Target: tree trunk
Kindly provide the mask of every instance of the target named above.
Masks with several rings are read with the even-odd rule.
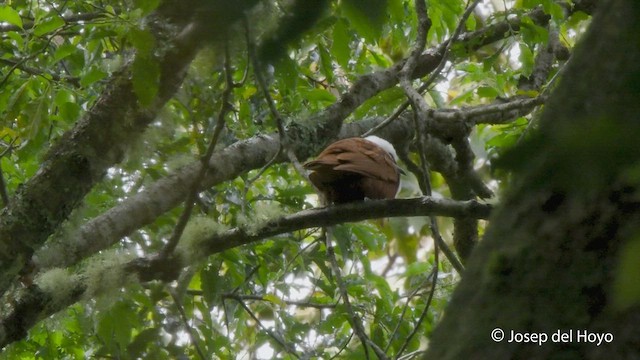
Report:
[[[502,159],[503,165],[514,170],[514,179],[500,207],[494,214],[483,240],[470,258],[465,276],[456,291],[441,323],[434,331],[426,359],[540,359],[557,358],[621,359],[640,357],[640,299],[634,298],[623,307],[615,285],[624,271],[620,271],[621,255],[630,255],[629,245],[640,242],[640,66],[640,5],[637,0],[610,0],[603,3],[567,67],[543,114],[537,134]],[[497,328],[504,332],[504,340],[492,341],[492,331]],[[521,337],[511,342],[512,332],[520,332]],[[540,337],[524,337],[524,333],[539,333]]]

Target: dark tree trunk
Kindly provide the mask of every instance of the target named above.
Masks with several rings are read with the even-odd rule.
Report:
[[[583,38],[545,110],[536,134],[504,159],[503,165],[514,170],[514,181],[494,216],[483,240],[470,258],[464,278],[456,290],[442,322],[434,332],[426,359],[550,359],[624,359],[640,357],[640,299],[628,306],[620,306],[614,284],[619,276],[621,254],[629,253],[628,244],[640,241],[640,4],[638,0],[609,0],[601,4],[588,32]],[[511,331],[544,334],[548,337],[543,345],[510,341]],[[491,334],[495,327],[504,330],[505,337],[501,342],[492,341]],[[607,334],[600,345],[592,342],[597,334]],[[552,335],[566,333],[564,340]]]

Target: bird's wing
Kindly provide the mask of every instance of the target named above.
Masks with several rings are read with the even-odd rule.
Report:
[[[397,165],[391,156],[383,149],[371,142],[360,138],[351,138],[338,141],[328,146],[316,159],[305,164],[306,168],[312,170],[323,168],[330,168],[337,171],[353,172],[368,177],[391,182],[397,181],[398,177]]]

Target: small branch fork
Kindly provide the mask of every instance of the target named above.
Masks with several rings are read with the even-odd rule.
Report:
[[[301,359],[300,355],[298,355],[294,345],[288,342],[279,334],[266,327],[261,321],[247,305],[239,298],[233,297],[230,299],[236,300],[238,303],[257,324],[261,328],[273,339],[286,351],[297,359]]]

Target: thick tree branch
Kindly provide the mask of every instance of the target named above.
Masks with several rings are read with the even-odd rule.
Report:
[[[4,236],[0,251],[2,263],[0,285],[4,288],[26,261],[28,256],[67,215],[83,195],[111,164],[121,156],[128,141],[114,142],[104,127],[120,114],[128,115],[131,108],[138,105],[132,101],[131,85],[124,76],[115,76],[109,89],[76,129],[68,135],[45,164],[43,169],[32,181],[51,179],[62,184],[56,185],[43,181],[38,188],[42,191],[24,190],[18,204],[27,207],[16,213],[17,206],[12,207],[4,216],[3,228],[12,223],[18,227],[18,233],[28,235],[26,245],[17,242],[18,236]],[[164,179],[82,227],[73,245],[78,252],[68,256],[74,262],[109,246],[133,231],[152,222],[160,215],[176,206],[188,192],[186,185],[202,165],[195,163]],[[389,69],[364,76],[335,104],[315,116],[318,126],[313,136],[302,136],[298,129],[291,129],[297,136],[294,140],[299,156],[305,158],[314,152],[313,146],[319,146],[334,136],[340,128],[343,119],[368,98],[396,84],[398,74],[404,63],[399,63]],[[259,136],[235,144],[220,152],[213,154],[210,164],[212,169],[203,183],[203,188],[234,178],[243,173],[264,166],[278,151],[278,136]],[[181,55],[170,58],[162,66],[165,72],[162,78],[161,92],[163,99],[169,96],[179,83],[182,75],[179,71],[168,71],[185,68],[197,47],[196,29],[190,28],[175,40],[184,45],[176,45],[174,49]],[[459,41],[472,50],[510,35],[519,28],[520,19],[504,20],[503,26],[511,32],[494,33],[495,29],[463,35]],[[413,77],[421,76],[430,72],[437,66],[442,55],[436,50],[427,52],[419,57]],[[40,232],[27,228],[30,222],[16,221],[38,209],[68,209],[58,213],[56,219],[27,217],[40,225]],[[131,123],[135,131],[118,129],[125,134],[137,134],[154,115],[152,110],[138,109],[137,120]],[[411,131],[400,122],[386,130],[393,142],[402,142]],[[358,123],[344,129],[344,137],[363,133],[362,127],[370,128],[377,119]],[[50,188],[69,189],[69,193],[59,194],[49,201],[53,206],[47,207],[33,201],[51,198]],[[107,138],[110,142],[110,151],[97,151]],[[535,10],[529,16],[544,21],[547,17]],[[99,153],[101,158],[96,165],[90,162]],[[91,126],[99,118],[99,131]],[[84,136],[86,131],[95,131],[94,136]],[[162,102],[158,101],[153,108],[159,108]],[[74,186],[80,179],[83,185]],[[82,152],[73,149],[78,146]],[[25,189],[31,189],[28,183]]]
[[[103,176],[108,168],[119,162],[130,145],[138,140],[140,135],[180,85],[188,67],[200,47],[203,28],[198,23],[186,27],[178,36],[160,41],[157,59],[160,69],[158,94],[149,107],[142,105],[134,93],[131,77],[132,63],[127,64],[113,76],[102,95],[74,128],[66,133],[48,152],[39,170],[16,194],[0,216],[0,292],[4,292],[9,284],[30,259],[32,254],[66,218],[88,192]]]
[[[24,187],[0,216],[0,289],[4,290],[30,256],[59,225],[110,166],[118,162],[126,150],[180,84],[185,70],[201,43],[200,28],[187,26],[184,32],[171,41],[170,52],[159,59],[162,70],[160,95],[150,108],[142,108],[134,98],[127,68],[116,74],[96,105],[50,152],[40,171]],[[189,191],[185,185],[202,166],[194,162],[84,226],[76,237],[78,253],[72,254],[70,264],[112,244],[176,206]],[[380,120],[374,119],[342,127],[343,120],[368,98],[397,84],[399,71],[404,66],[400,63],[386,70],[364,76],[335,104],[315,116],[317,128],[308,133],[295,126],[290,129],[299,156],[306,157],[341,131],[343,136],[363,133],[361,129]],[[7,295],[3,299],[14,298],[14,302],[4,304],[0,317],[0,347],[25,336],[28,329],[41,319],[77,301],[88,289],[82,278],[73,278],[74,286],[65,297],[53,297],[34,284]],[[233,145],[213,155],[209,163],[213,169],[202,184],[203,189],[263,166],[277,153],[278,136],[259,136]],[[269,222],[259,229],[234,229],[201,243],[209,255],[229,248],[295,230],[315,215],[320,214],[314,221],[331,223],[332,211],[344,211],[334,221],[343,222],[352,214],[357,222],[358,208],[336,208],[312,210]],[[419,216],[431,215],[431,211],[442,211],[441,216],[470,217],[488,216],[489,207],[475,202],[459,202],[443,203],[429,198],[422,209],[419,204],[393,212],[394,207],[409,199],[390,202],[378,210],[376,202],[364,203],[367,216],[408,216],[421,209]],[[176,277],[183,265],[178,255],[138,259],[124,266],[145,281],[156,279],[170,280]],[[519,29],[520,19],[512,18],[489,28],[461,36],[456,44],[470,51],[510,36]],[[436,124],[434,129],[441,132],[434,147],[442,148],[452,139],[446,135],[462,133],[479,120],[480,116],[469,119],[466,109],[461,109],[456,124]],[[429,73],[442,61],[443,51],[443,46],[421,55],[411,77],[415,78]],[[411,129],[407,122],[399,121],[386,130],[393,142],[402,142]],[[540,98],[509,110],[509,114],[493,115],[508,120],[514,113],[527,113],[544,100]],[[539,25],[549,20],[540,9],[527,15]],[[454,194],[457,182],[462,192],[470,191],[459,178],[445,174],[445,178],[455,180],[450,185]],[[443,163],[444,171],[456,171],[457,163]],[[487,122],[497,121],[485,116]]]
[[[259,241],[263,239],[304,229],[336,225],[347,222],[355,222],[368,219],[388,217],[427,216],[433,215],[442,216],[487,219],[493,206],[475,201],[460,202],[447,199],[424,198],[383,200],[371,201],[307,210],[272,220],[255,229],[237,228],[209,236],[196,244],[197,248],[190,251],[202,257],[218,253],[239,246]],[[6,301],[10,298],[5,293],[3,311],[0,315],[0,348],[5,346],[26,336],[27,330],[46,317],[67,307],[84,297],[97,295],[86,293],[89,287],[84,276],[70,276],[68,288],[64,295],[47,293],[35,285],[20,289],[11,295],[11,302]],[[155,280],[169,281],[177,279],[183,267],[190,266],[195,259],[187,259],[173,252],[167,256],[155,256],[135,259],[122,265],[122,269],[106,268],[106,272],[120,272],[123,276],[113,279],[115,287],[123,286],[132,279],[130,275],[136,274],[138,280],[144,282]]]
[[[79,250],[75,253],[68,258],[78,260],[88,254],[109,246],[133,231],[153,221],[159,216],[177,205],[186,195],[188,191],[184,185],[199,171],[200,164],[193,164],[183,168],[180,172],[160,181],[146,191],[134,196],[124,204],[112,209],[96,220],[89,223],[80,230],[80,238],[73,247]],[[306,158],[315,151],[311,148],[319,145],[334,137],[346,117],[365,100],[397,83],[397,76],[403,65],[402,62],[386,70],[363,76],[338,102],[316,115],[312,121],[318,121],[318,126],[313,135],[309,134],[304,135],[299,128],[291,129],[292,140],[296,145],[296,152],[300,158]],[[260,168],[274,157],[278,149],[276,136],[263,136],[236,143],[222,152],[214,154],[210,164],[212,169],[203,183],[203,188],[231,179],[250,170]],[[439,62],[440,56],[437,52],[428,51],[419,58],[413,76],[420,76],[434,69]],[[461,43],[467,42],[470,49],[477,48],[497,39],[489,32],[477,33],[478,38],[470,35],[462,37]],[[18,256],[10,258],[12,266],[7,264],[0,267],[4,279],[11,280],[27,259]],[[63,215],[38,237],[34,247],[67,215]],[[504,20],[506,26],[513,31],[518,29],[519,19]],[[15,248],[18,254],[31,254],[31,247],[20,244]],[[128,102],[132,98],[130,91],[114,91]],[[56,175],[66,185],[79,181],[60,175]],[[181,65],[168,62],[166,68],[173,64],[176,69]],[[114,221],[115,217],[122,220],[123,215],[128,216],[124,221]],[[94,182],[89,180],[84,187],[88,188]],[[189,39],[184,39],[185,43],[194,46]],[[69,166],[60,168],[56,166],[58,170],[73,168]],[[111,117],[106,117],[103,122],[108,123]],[[535,10],[530,16],[539,16]],[[122,110],[122,104],[113,108]],[[512,34],[503,32],[502,37]],[[391,136],[397,140],[403,137]],[[70,142],[75,144],[75,137]],[[71,210],[74,205],[68,206]],[[112,93],[108,91],[105,96]],[[174,59],[174,63],[180,59]]]
[[[469,217],[479,219],[487,219],[491,211],[491,205],[483,204],[473,200],[462,202],[445,199],[435,199],[428,197],[423,198],[383,200],[370,201],[306,210],[290,215],[275,219],[254,230],[249,230],[241,228],[232,229],[221,234],[215,234],[201,243],[203,254],[212,254],[270,237],[299,230],[310,228],[331,226],[348,222],[356,222],[368,219],[391,217],[424,216],[432,215],[450,217]]]
[[[188,185],[200,170],[201,162],[195,161],[170,175],[148,186],[142,191],[83,225],[75,235],[57,242],[52,242],[36,253],[34,261],[37,268],[61,267],[69,266],[96,252],[107,248],[137,229],[154,221],[157,217],[178,205],[189,192]],[[262,135],[236,143],[221,151],[214,153],[209,164],[211,169],[202,184],[202,190],[232,179],[253,169],[259,169],[271,160],[278,152],[280,144],[277,136]],[[516,99],[503,104],[496,104],[457,110],[435,110],[432,114],[433,120],[447,122],[445,131],[457,132],[453,123],[466,127],[478,122],[504,123],[531,112],[537,104],[543,103],[540,99]],[[442,172],[449,182],[453,182],[457,173],[457,167],[447,148],[434,143],[426,149],[428,160],[436,171]],[[409,113],[386,128],[380,134],[401,147],[413,134],[413,124]],[[374,118],[344,125],[340,138],[357,136],[382,121],[384,118]],[[297,152],[301,152],[309,145],[305,143],[294,143],[294,147]],[[66,254],[55,258],[38,254]],[[285,157],[281,156],[276,162],[285,161]]]
[[[389,89],[397,84],[402,70],[405,64],[406,60],[397,63],[387,69],[361,76],[346,93],[342,95],[339,101],[314,116],[310,121],[320,124],[312,135],[295,127],[290,128],[290,132],[302,131],[302,134],[290,133],[293,138],[297,137],[308,143],[311,137],[311,147],[305,152],[297,155],[303,159],[318,151],[338,135],[343,120],[365,101],[382,91]],[[489,44],[508,38],[519,31],[522,21],[522,17],[510,17],[510,18],[478,31],[461,34],[457,40],[453,42],[451,46],[458,46],[471,52]],[[444,43],[421,54],[418,58],[410,77],[414,79],[427,75],[436,69],[442,60],[449,41],[445,41]],[[545,25],[550,17],[544,13],[542,9],[537,9],[522,15],[529,18],[538,25]],[[452,61],[464,55],[461,51],[456,57],[450,56]]]

